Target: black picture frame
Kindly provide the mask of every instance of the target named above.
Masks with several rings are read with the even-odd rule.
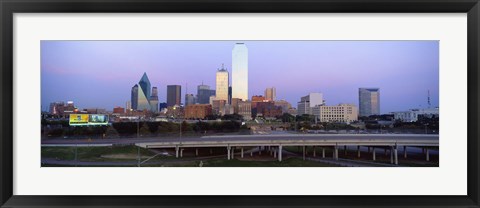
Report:
[[[104,0],[0,0],[1,22],[1,48],[0,61],[1,65],[0,106],[1,125],[0,130],[1,137],[0,148],[0,203],[1,207],[141,207],[374,207],[479,207],[479,149],[479,131],[478,124],[479,113],[478,102],[479,84],[480,34],[479,24],[480,5],[478,0],[410,0],[406,1],[396,0],[244,0]],[[13,13],[116,13],[118,12],[135,13],[149,13],[164,12],[168,13],[207,12],[259,13],[257,12],[276,13],[284,12],[291,13],[322,12],[337,13],[467,13],[468,39],[468,155],[468,194],[464,196],[281,196],[85,196],[35,196],[13,195],[13,131],[13,83]],[[387,188],[395,184],[383,184]]]

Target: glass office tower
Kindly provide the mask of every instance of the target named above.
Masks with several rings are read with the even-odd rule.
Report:
[[[380,115],[380,92],[379,88],[359,88],[359,115],[361,116]]]
[[[170,107],[177,105],[180,106],[181,104],[181,86],[179,85],[167,85],[167,106]]]
[[[141,111],[144,110],[152,111],[153,110],[152,106],[150,102],[151,96],[151,90],[152,90],[150,82],[146,73],[144,73],[138,84],[137,84],[132,87],[131,94],[131,101],[132,109]]]
[[[239,98],[243,100],[249,100],[248,91],[248,49],[244,43],[236,43],[232,51],[232,98]]]

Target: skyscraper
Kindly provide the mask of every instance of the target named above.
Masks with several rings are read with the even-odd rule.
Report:
[[[249,96],[248,95],[248,49],[244,43],[236,43],[232,51],[232,98],[239,98],[243,100],[248,100]]]
[[[167,106],[170,107],[176,105],[180,105],[181,103],[181,86],[179,85],[168,85],[167,88]]]
[[[380,92],[379,88],[359,88],[359,115],[362,116],[379,115],[380,113]]]
[[[266,88],[265,92],[265,96],[266,100],[271,101],[275,101],[276,99],[276,88],[274,87],[270,88]]]
[[[185,106],[192,105],[196,103],[196,97],[192,94],[185,94]]]
[[[217,70],[216,75],[216,100],[225,100],[226,103],[228,103],[228,98],[229,78],[229,74],[227,70],[228,69],[225,69],[223,64],[222,63],[222,68]]]
[[[152,89],[152,93],[150,97],[150,101],[152,109],[150,110],[153,112],[159,112],[159,106],[158,91],[157,87],[153,87]]]
[[[131,109],[136,110],[137,110],[138,93],[138,84],[136,84],[132,87],[131,92]]]
[[[150,82],[146,73],[144,73],[138,84],[136,84],[132,87],[131,92],[131,106],[133,110],[138,110],[140,111],[145,110],[152,111],[155,109],[152,105],[151,98],[151,86]],[[158,95],[156,95],[157,99],[157,105],[158,103]]]
[[[208,104],[210,96],[215,95],[215,90],[210,89],[210,86],[201,84],[203,85],[198,85],[197,90],[197,103],[202,104]]]

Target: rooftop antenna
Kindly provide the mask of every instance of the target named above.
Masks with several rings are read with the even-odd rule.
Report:
[[[427,92],[428,94],[428,108],[431,108],[430,95],[429,89]]]

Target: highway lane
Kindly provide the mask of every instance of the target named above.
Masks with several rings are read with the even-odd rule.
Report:
[[[204,144],[209,147],[215,144],[219,146],[224,146],[229,144],[246,146],[253,145],[273,144],[273,143],[289,145],[297,145],[301,143],[308,145],[320,144],[329,145],[346,142],[352,145],[364,145],[369,143],[375,145],[390,145],[393,143],[399,143],[403,144],[408,143],[414,144],[417,143],[421,146],[438,146],[439,140],[439,135],[435,134],[282,134],[276,135],[235,135],[215,136],[193,137],[186,137],[182,138],[176,137],[170,137],[166,138],[162,137],[136,138],[102,139],[95,139],[91,140],[83,139],[45,139],[41,141],[43,146],[55,145],[88,144],[110,144],[114,145],[129,144],[145,144],[140,146],[151,144],[162,144],[165,146],[185,145]]]

